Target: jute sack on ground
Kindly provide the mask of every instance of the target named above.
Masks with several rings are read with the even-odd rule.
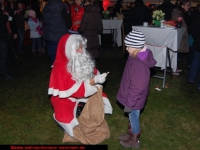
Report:
[[[79,121],[79,125],[74,128],[73,133],[74,131],[74,136],[73,138],[71,137],[66,133],[64,135],[63,142],[80,142],[83,144],[98,144],[107,139],[110,137],[110,131],[107,123],[105,119],[104,118],[104,106],[102,98],[102,89],[98,89],[97,93],[90,97],[87,102],[83,109],[81,114],[78,119]]]

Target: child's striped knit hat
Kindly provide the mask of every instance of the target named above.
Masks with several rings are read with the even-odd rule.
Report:
[[[145,38],[144,34],[140,31],[136,29],[134,29],[130,32],[128,32],[130,33],[126,36],[124,41],[126,46],[136,48],[143,48],[145,43]]]

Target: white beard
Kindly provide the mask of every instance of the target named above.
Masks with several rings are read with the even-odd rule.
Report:
[[[70,72],[72,76],[72,80],[73,78],[74,80],[82,82],[87,80],[93,78],[94,74],[94,71],[95,63],[92,58],[87,51],[84,50],[83,53],[78,53],[71,59],[69,61],[67,66],[68,72]]]

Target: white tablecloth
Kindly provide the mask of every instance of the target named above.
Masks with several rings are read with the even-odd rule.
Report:
[[[156,66],[159,67],[161,67],[161,69],[165,69],[165,62],[167,58],[166,54],[167,46],[170,50],[170,54],[171,66],[174,72],[176,71],[177,67],[177,52],[179,49],[182,37],[185,30],[185,28],[169,29],[165,29],[157,27],[150,27],[136,26],[132,26],[132,28],[135,28],[141,31],[142,31],[145,36],[145,39],[147,47],[151,50],[157,62]],[[169,64],[168,65],[169,67]]]
[[[104,19],[102,20],[103,26],[103,30],[104,28],[103,32],[104,34],[109,33],[111,33],[111,30],[114,30],[114,40],[118,47],[121,46],[122,46],[122,38],[121,31],[121,27],[123,20],[113,19]],[[99,36],[99,42],[101,46],[101,36]]]

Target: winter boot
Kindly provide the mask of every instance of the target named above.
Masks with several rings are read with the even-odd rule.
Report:
[[[127,133],[119,135],[118,138],[121,140],[128,140],[131,130],[131,124],[129,122],[128,126],[128,130]]]
[[[139,148],[140,146],[139,137],[140,139],[140,133],[136,134],[133,134],[130,130],[130,135],[128,139],[129,140],[121,140],[120,143],[123,147],[130,148]]]

